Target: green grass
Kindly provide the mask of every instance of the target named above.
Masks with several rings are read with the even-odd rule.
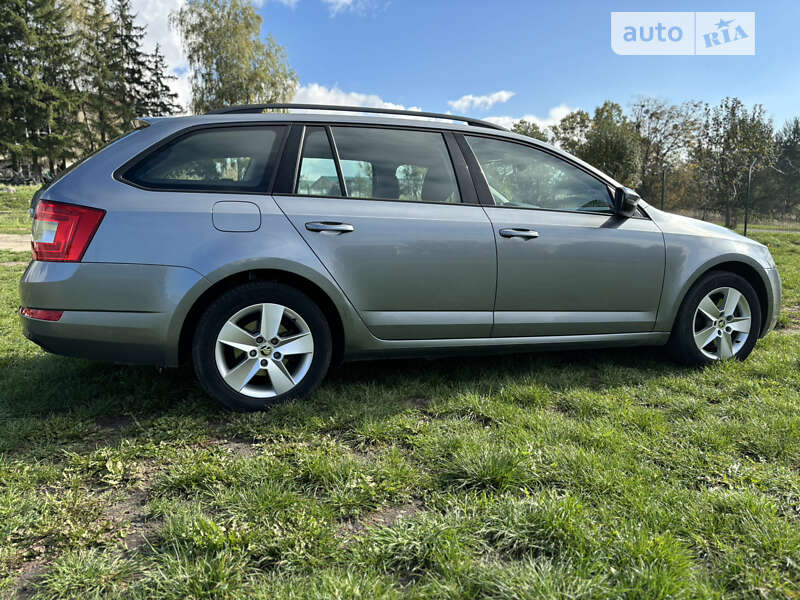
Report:
[[[21,252],[6,250],[0,250],[0,263],[8,267],[7,263],[28,263],[31,259],[31,252]]]
[[[799,598],[800,582],[800,236],[758,234],[772,249],[785,283],[784,327],[761,341],[748,361],[694,370],[675,366],[657,349],[613,350],[344,365],[307,402],[286,404],[264,414],[241,415],[223,412],[197,388],[189,368],[159,374],[152,368],[117,366],[47,355],[22,337],[17,317],[17,283],[24,265],[0,267],[0,597],[73,598],[261,598],[265,599],[380,598]]]
[[[17,234],[23,234],[30,233],[31,223],[28,211],[32,195],[39,186],[12,186],[15,190],[13,193],[0,191],[0,233]]]

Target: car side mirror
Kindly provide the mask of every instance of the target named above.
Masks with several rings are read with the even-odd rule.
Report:
[[[614,199],[614,209],[617,215],[627,218],[631,217],[635,214],[637,205],[641,198],[637,192],[632,189],[624,187],[620,187],[615,190]]]

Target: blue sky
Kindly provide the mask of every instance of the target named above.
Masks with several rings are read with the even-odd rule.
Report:
[[[297,100],[374,105],[387,103],[433,111],[465,112],[478,117],[535,117],[546,124],[570,108],[592,109],[607,98],[626,105],[638,94],[660,96],[674,102],[693,99],[715,102],[727,95],[738,96],[748,104],[763,103],[779,127],[786,118],[800,114],[800,4],[797,0],[701,2],[584,1],[446,2],[431,0],[264,0],[257,8],[264,20],[264,33],[271,32],[284,47],[302,85]],[[618,56],[610,47],[610,11],[756,11],[756,56]],[[140,11],[152,22],[159,16],[141,5],[155,5],[155,0],[139,0]],[[487,101],[452,103],[467,95],[490,97]]]

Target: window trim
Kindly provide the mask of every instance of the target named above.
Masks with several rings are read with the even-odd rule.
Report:
[[[349,197],[346,183],[340,163],[340,158],[338,150],[338,147],[332,134],[331,125],[325,125],[325,129],[337,173],[339,180],[340,190],[345,197]]]
[[[295,195],[301,197],[339,197],[337,196],[320,196],[305,194],[296,194],[299,187],[302,163],[304,149],[309,129],[316,126],[303,126],[302,138],[298,148],[297,163],[295,170],[293,183],[291,188],[293,191],[291,195]],[[323,129],[328,141],[329,147],[336,171],[340,190],[345,194],[347,193],[340,165],[338,161],[338,150],[335,145],[328,125],[322,124],[316,127]],[[276,194],[280,196],[285,194]]]
[[[305,126],[290,122],[289,129],[276,172],[276,177],[269,189],[270,195],[283,194],[276,189],[293,189],[297,178],[299,175],[299,166],[305,135]]]
[[[265,123],[261,121],[247,121],[232,123],[214,123],[193,125],[179,130],[149,146],[124,163],[113,172],[112,177],[116,180],[136,188],[148,191],[159,192],[186,193],[256,195],[269,195],[277,176],[290,128],[285,123]],[[275,146],[272,151],[276,153],[276,167],[271,174],[268,181],[264,181],[264,176],[256,188],[249,189],[229,189],[209,187],[176,187],[160,186],[156,187],[144,185],[131,180],[126,177],[129,171],[168,144],[201,131],[217,129],[231,129],[238,128],[260,129],[267,128],[276,129],[277,136]]]
[[[609,182],[568,157],[562,155],[547,148],[515,139],[483,134],[483,132],[465,133],[458,131],[456,135],[461,149],[470,164],[477,169],[477,174],[473,176],[479,198],[483,204],[504,209],[533,210],[571,214],[594,215],[603,216],[607,218],[620,216],[613,211],[613,200],[614,188]],[[466,138],[467,136],[474,137],[481,137],[525,147],[544,153],[573,167],[595,179],[607,187],[610,195],[612,212],[608,212],[584,210],[575,210],[539,207],[507,206],[500,205],[495,202],[490,190],[486,176]],[[652,220],[642,211],[643,216],[638,213],[626,218],[635,218],[645,220]]]
[[[312,122],[301,121],[292,123],[293,127],[303,128],[302,137],[295,151],[295,157],[283,156],[279,168],[290,169],[289,165],[294,162],[294,167],[292,192],[278,191],[273,188],[272,195],[286,197],[338,199],[360,201],[401,202],[415,204],[426,204],[442,206],[483,206],[468,175],[467,164],[463,154],[456,145],[454,132],[450,130],[430,127],[416,127],[362,123]],[[409,200],[373,197],[360,197],[317,195],[313,196],[296,194],[306,128],[324,126],[330,131],[330,139],[335,146],[335,139],[332,131],[332,127],[347,127],[375,129],[386,129],[404,131],[417,131],[439,134],[442,138],[447,152],[450,159],[454,177],[461,201],[457,203]],[[340,157],[336,146],[334,157],[337,164],[337,172],[341,173]],[[346,192],[346,186],[340,188]],[[468,198],[473,202],[464,202]],[[285,171],[282,176],[287,177]]]

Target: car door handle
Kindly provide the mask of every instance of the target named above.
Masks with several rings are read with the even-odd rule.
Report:
[[[539,237],[539,233],[535,231],[529,229],[523,228],[504,228],[499,230],[500,236],[507,238],[511,238],[516,237],[526,239],[531,239]]]
[[[309,222],[305,224],[305,228],[310,231],[317,232],[321,232],[346,233],[354,231],[354,226],[350,224],[335,222]]]

